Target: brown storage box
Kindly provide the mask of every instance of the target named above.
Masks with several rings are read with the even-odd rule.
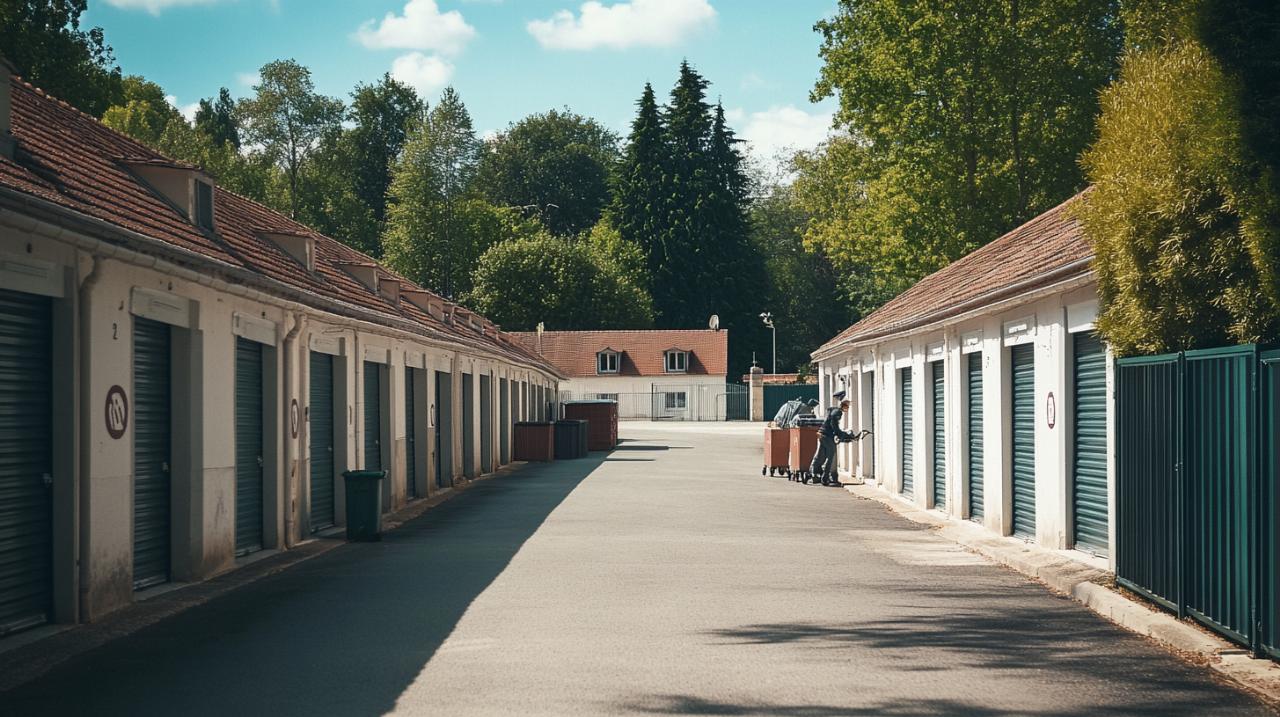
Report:
[[[787,429],[790,433],[789,462],[789,470],[794,471],[808,470],[817,449],[818,429],[814,427],[796,427]]]
[[[764,468],[770,468],[787,469],[790,449],[790,438],[788,429],[765,427],[764,442]]]
[[[618,442],[618,408],[616,402],[607,400],[597,400],[593,401],[573,401],[564,403],[564,418],[568,420],[588,420],[588,449],[592,451],[603,450],[612,450]]]
[[[554,460],[554,424],[549,422],[517,422],[514,427],[513,442],[513,459],[517,461],[550,462]]]

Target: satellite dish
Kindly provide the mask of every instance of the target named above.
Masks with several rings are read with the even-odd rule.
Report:
[[[709,327],[711,330],[718,331],[720,327],[720,321],[718,315],[713,314],[710,318],[709,323]]]

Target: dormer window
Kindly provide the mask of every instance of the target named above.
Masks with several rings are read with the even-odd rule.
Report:
[[[619,356],[618,352],[607,349],[597,353],[597,370],[598,374],[616,374],[619,370]]]
[[[688,351],[673,349],[665,352],[665,371],[668,373],[685,373],[688,369]]]
[[[197,226],[210,231],[214,231],[214,199],[213,184],[199,179],[194,180],[195,187],[194,200],[194,218]]]

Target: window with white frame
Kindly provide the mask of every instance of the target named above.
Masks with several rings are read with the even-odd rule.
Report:
[[[665,408],[668,410],[681,410],[687,408],[687,396],[686,392],[665,392]]]
[[[618,393],[597,393],[595,396],[597,400],[607,400],[617,402],[618,400]]]
[[[688,360],[688,351],[670,350],[665,353],[665,371],[668,373],[682,373],[687,372]]]
[[[598,374],[611,374],[618,373],[619,359],[619,353],[607,350],[597,353],[597,370]]]

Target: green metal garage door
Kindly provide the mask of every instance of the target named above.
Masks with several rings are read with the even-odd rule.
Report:
[[[463,372],[461,381],[462,399],[462,419],[461,423],[462,439],[462,461],[463,475],[469,479],[476,478],[475,455],[475,398],[473,394],[474,380],[472,374]]]
[[[263,535],[263,353],[261,344],[238,337],[236,342],[235,393],[236,519],[236,555],[245,555],[262,549]]]
[[[415,369],[406,367],[405,372],[405,415],[406,437],[406,499],[417,497],[416,480],[417,443],[416,436],[415,411]]]
[[[492,458],[493,454],[492,447],[493,440],[492,423],[492,400],[491,377],[483,374],[480,377],[480,431],[481,473],[488,473],[493,471]]]
[[[914,430],[911,368],[900,369],[901,439],[901,450],[900,461],[902,477],[902,495],[913,496],[913,454],[913,428]]]
[[[941,509],[946,507],[946,471],[945,448],[945,375],[943,361],[935,361],[931,363],[932,377],[932,394],[933,424],[932,439],[933,459],[932,463],[933,475],[933,498],[935,507]]]
[[[452,379],[451,374],[439,371],[435,371],[436,416],[435,423],[435,454],[436,484],[438,488],[451,487],[453,482],[452,427],[453,423],[452,402]]]
[[[1108,546],[1107,433],[1105,348],[1090,331],[1074,334],[1074,384],[1073,507],[1074,541],[1075,547],[1106,555]]]
[[[381,393],[380,364],[365,361],[363,373],[363,403],[364,409],[363,420],[364,470],[377,471],[382,469],[381,438]]]
[[[310,460],[310,531],[315,532],[333,526],[335,521],[334,492],[334,436],[335,432],[333,388],[334,384],[334,361],[331,355],[312,352],[310,358],[309,420]]]
[[[51,348],[52,302],[49,298],[0,289],[0,635],[48,621],[51,602],[51,487],[48,480],[52,473],[52,403]]]
[[[171,545],[171,344],[170,327],[165,324],[135,317],[134,330],[134,388],[133,402],[134,448],[133,585],[138,589],[165,582],[169,579]]]
[[[1035,534],[1036,520],[1035,489],[1035,456],[1034,449],[1035,425],[1034,348],[1032,344],[1023,344],[1011,348],[1012,382],[1012,470],[1013,534],[1020,537],[1033,538]]]
[[[967,423],[968,445],[968,481],[969,515],[972,520],[981,521],[984,516],[983,394],[982,353],[970,353],[967,359],[967,376],[968,404]]]

